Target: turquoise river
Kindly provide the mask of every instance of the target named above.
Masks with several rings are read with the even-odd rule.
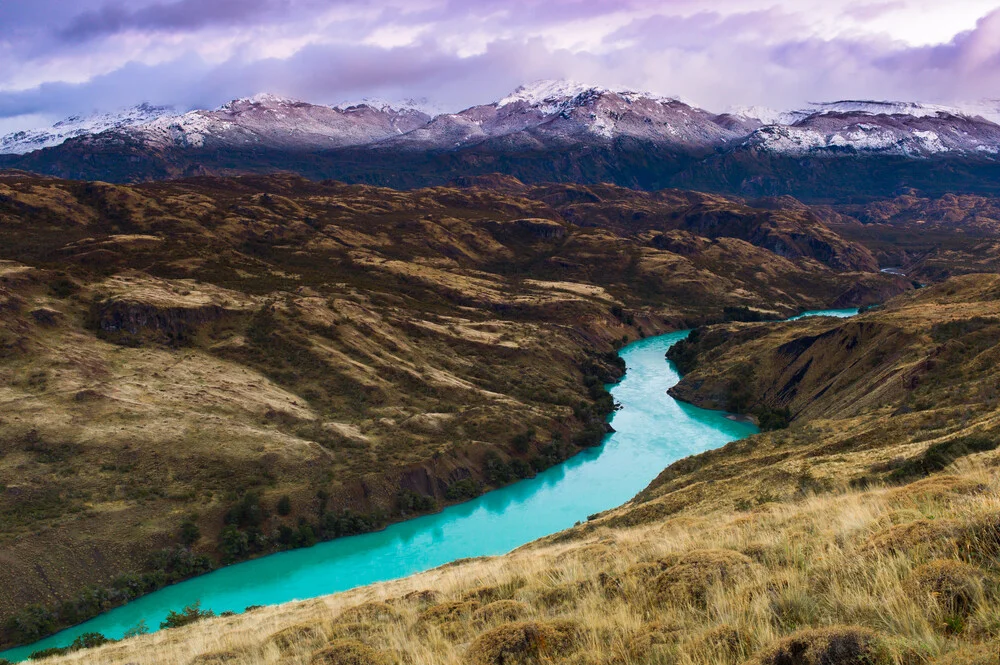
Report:
[[[620,350],[628,368],[625,378],[610,389],[621,408],[610,419],[615,430],[599,447],[585,451],[566,462],[537,475],[440,512],[390,526],[383,531],[326,542],[313,547],[275,554],[235,565],[162,589],[34,644],[0,653],[0,657],[18,663],[39,649],[66,646],[82,633],[95,632],[117,639],[141,621],[154,631],[167,614],[199,600],[203,609],[239,612],[252,605],[269,605],[310,598],[413,574],[462,558],[502,554],[531,541],[570,527],[591,515],[625,503],[647,486],[668,464],[757,432],[752,425],[730,419],[723,413],[703,410],[674,400],[665,392],[680,379],[664,352],[688,333],[684,331],[641,340]],[[809,311],[803,315],[851,316],[858,310]]]

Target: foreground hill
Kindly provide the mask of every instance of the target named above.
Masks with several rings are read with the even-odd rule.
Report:
[[[599,441],[612,403],[602,387],[623,371],[613,351],[626,340],[713,320],[786,316],[804,308],[874,303],[911,287],[903,278],[880,274],[870,251],[839,236],[807,208],[757,208],[723,197],[681,192],[639,193],[608,186],[527,186],[507,178],[411,192],[308,181],[294,176],[194,180],[133,186],[73,182],[9,173],[0,177],[0,511],[0,616],[4,643],[25,642],[166,584],[235,560],[373,529],[538,472]]]
[[[879,309],[846,321],[823,318],[779,324],[727,324],[702,330],[685,352],[690,372],[677,392],[705,404],[739,393],[740,380],[752,386],[745,410],[760,404],[789,410],[792,424],[671,465],[645,492],[620,508],[506,556],[451,565],[411,578],[325,598],[211,620],[74,654],[54,662],[121,663],[405,663],[494,665],[548,662],[592,665],[667,663],[783,665],[900,664],[994,665],[998,662],[1000,519],[996,473],[999,412],[993,372],[998,351],[1000,276],[975,274],[898,297]],[[789,391],[787,373],[797,377]]]

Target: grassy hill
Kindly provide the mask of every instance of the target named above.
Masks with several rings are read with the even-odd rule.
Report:
[[[65,656],[59,663],[394,663],[508,665],[512,663],[639,664],[996,665],[1000,651],[1000,485],[997,480],[1000,413],[994,371],[1000,336],[1000,276],[968,275],[898,297],[851,320],[820,318],[777,324],[730,323],[702,329],[682,356],[688,372],[676,391],[681,397],[710,406],[735,399],[746,413],[787,409],[788,425],[673,464],[630,503],[505,556],[453,564],[414,577],[333,596],[209,620]]]
[[[11,172],[0,175],[0,561],[0,643],[25,642],[167,584],[231,561],[371,530],[536,473],[599,441],[612,404],[602,386],[622,375],[614,350],[627,340],[709,321],[777,317],[828,304],[862,305],[911,288],[907,280],[879,273],[869,249],[844,239],[804,206],[756,208],[738,200],[683,192],[641,193],[615,187],[533,186],[504,178],[411,192],[310,181],[294,176],[207,178],[133,186],[64,181]]]

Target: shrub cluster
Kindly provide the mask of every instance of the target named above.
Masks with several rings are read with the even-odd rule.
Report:
[[[678,371],[682,376],[696,369],[699,352],[699,344],[703,333],[701,328],[695,328],[690,332],[686,338],[677,341],[667,350],[666,355],[667,359],[673,362]]]
[[[1000,445],[1000,440],[994,435],[973,434],[931,445],[921,454],[904,462],[889,474],[889,480],[900,482],[906,481],[915,477],[926,476],[934,472],[942,470],[958,459],[976,453],[994,450]]]
[[[471,499],[479,496],[482,492],[481,484],[470,478],[452,482],[447,489],[446,494],[446,498],[453,501],[459,501]]]
[[[214,566],[208,557],[194,553],[187,548],[180,546],[163,550],[151,556],[148,572],[124,574],[115,579],[108,587],[89,587],[80,592],[76,598],[64,602],[56,607],[47,607],[40,605],[29,605],[9,618],[0,627],[0,642],[7,644],[22,644],[34,642],[67,626],[78,624],[115,607],[122,605],[141,596],[187,578],[211,571]]]
[[[272,550],[313,546],[319,542],[341,537],[371,532],[384,527],[389,518],[381,509],[365,514],[345,510],[338,513],[327,511],[326,506],[330,496],[321,490],[317,495],[319,501],[318,520],[313,522],[302,516],[295,527],[285,524],[279,524],[269,533],[265,533],[265,527],[272,513],[262,504],[260,494],[249,490],[227,512],[224,518],[225,526],[221,532],[218,548],[225,563],[232,563]],[[425,501],[431,497],[404,497],[403,503],[411,502],[424,511],[433,509]],[[283,497],[278,501],[277,514],[284,516],[291,513],[290,499]]]
[[[418,493],[408,489],[401,489],[397,494],[396,501],[396,505],[401,515],[406,515],[412,513],[423,513],[432,511],[437,508],[437,503],[434,497]]]
[[[201,610],[199,601],[185,607],[179,612],[171,610],[164,621],[160,623],[160,629],[167,629],[185,626],[203,619],[214,617],[215,613],[211,610]]]
[[[756,407],[752,413],[757,417],[760,430],[765,432],[778,430],[787,428],[792,418],[790,410],[787,406],[780,409],[775,409],[765,405]]]

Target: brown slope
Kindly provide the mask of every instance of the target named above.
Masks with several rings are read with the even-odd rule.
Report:
[[[861,486],[874,482],[903,483],[937,471],[958,460],[993,449],[1000,440],[1000,414],[994,386],[994,369],[1000,357],[999,277],[973,274],[901,296],[883,307],[849,320],[814,318],[762,328],[742,323],[708,328],[696,342],[693,366],[671,394],[709,408],[740,406],[740,411],[762,413],[790,408],[791,426],[748,439],[674,464],[633,501],[608,517],[615,523],[644,523],[692,506],[703,510],[773,501],[850,484]]]
[[[906,367],[911,355],[939,360],[900,390],[883,390],[877,400],[848,399],[852,415],[842,415],[842,400],[824,393],[815,403],[830,402],[831,415],[795,421],[788,430],[767,433],[673,464],[646,491],[624,506],[505,556],[458,562],[420,575],[318,599],[219,618],[70,655],[56,662],[125,663],[240,661],[244,663],[317,662],[361,654],[371,662],[418,662],[433,665],[538,661],[582,665],[677,662],[702,665],[768,663],[996,663],[998,628],[997,557],[1000,547],[996,436],[1000,422],[993,370],[997,360],[999,277],[968,276],[903,297],[855,321],[811,320],[771,328],[770,334],[741,336],[748,326],[729,326],[732,335],[714,361],[726,367],[736,349],[757,353],[761,367],[792,351],[785,345],[798,341],[802,358],[827,339],[856,340],[843,359],[837,393],[859,392],[868,385],[849,368],[854,357],[867,358],[877,346],[897,343],[878,368]],[[859,326],[891,329],[910,336],[852,336]]]
[[[0,473],[4,519],[0,555],[17,564],[5,568],[0,613],[7,618],[28,604],[74,602],[85,584],[114,589],[119,574],[150,572],[152,553],[182,545],[181,524],[191,520],[201,529],[192,551],[213,561],[237,558],[378,526],[559,461],[594,440],[608,404],[590,385],[609,379],[619,370],[606,357],[624,337],[654,334],[689,321],[720,319],[726,306],[782,314],[831,303],[849,292],[860,304],[877,290],[906,288],[896,277],[837,271],[811,257],[786,258],[741,239],[645,229],[630,233],[570,222],[546,201],[508,190],[442,188],[409,192],[308,181],[292,176],[196,180],[135,186],[67,182],[12,174],[0,180],[0,253],[5,313],[0,323],[0,371],[3,375]],[[164,571],[170,580],[201,568],[173,560]],[[222,538],[227,512],[238,540]],[[73,617],[84,618],[94,607],[77,603]],[[44,631],[71,620],[64,611]],[[276,509],[287,494],[289,514]],[[348,509],[355,518],[329,520]],[[106,604],[124,599],[116,590]]]

